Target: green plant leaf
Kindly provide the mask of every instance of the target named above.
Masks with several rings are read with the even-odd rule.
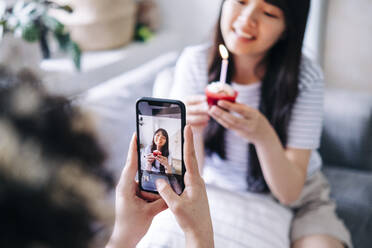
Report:
[[[41,19],[45,26],[49,29],[56,34],[63,34],[64,32],[64,25],[55,18],[47,15],[43,15]]]
[[[74,64],[77,70],[80,71],[81,69],[81,50],[77,43],[70,41],[70,44],[68,49],[71,57],[72,57]]]
[[[20,27],[22,31],[22,38],[28,42],[33,43],[31,42],[35,42],[39,40],[41,35],[41,31],[39,26],[32,22]]]
[[[135,40],[136,40],[140,41],[145,42],[152,38],[153,36],[153,32],[147,26],[140,24],[138,24],[136,28],[135,35]]]
[[[60,6],[57,8],[65,11],[69,13],[72,13],[73,11],[72,7],[71,7],[68,5],[64,5]]]
[[[67,33],[54,33],[54,35],[58,43],[60,49],[65,52],[68,50],[68,47],[70,43],[71,39],[70,40],[70,35]]]

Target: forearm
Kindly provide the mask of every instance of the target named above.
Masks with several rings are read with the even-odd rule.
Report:
[[[109,241],[105,248],[135,248],[137,244],[138,243],[136,239],[127,235],[126,236],[126,232],[121,232],[117,230],[114,230],[112,236],[111,236]]]
[[[306,177],[306,171],[299,166],[290,161],[286,155],[285,150],[272,126],[268,124],[269,127],[264,134],[263,133],[256,143],[255,141],[255,146],[262,170],[266,181],[271,191],[279,200],[283,204],[287,205],[297,200],[302,190]]]
[[[205,232],[185,234],[186,244],[186,248],[210,248],[214,247],[213,230],[212,232],[208,231],[205,231]]]

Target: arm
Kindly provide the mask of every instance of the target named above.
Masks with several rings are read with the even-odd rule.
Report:
[[[281,143],[274,129],[263,116],[265,125],[262,125],[262,132],[259,137],[254,143],[265,179],[272,192],[279,200],[283,205],[289,205],[298,199],[302,191],[307,175],[307,168],[312,150],[304,149],[284,148]]]
[[[218,105],[224,109],[231,111],[225,111],[220,108],[215,106],[210,109],[210,115],[226,128],[236,131],[239,135],[253,143],[255,145],[265,179],[272,193],[278,198],[280,202],[287,205],[297,200],[301,192],[306,179],[307,169],[311,152],[310,150],[292,149],[291,148],[285,149],[282,145],[275,131],[266,118],[257,110],[242,104],[236,103],[232,103],[225,101],[219,101]],[[241,115],[239,116],[233,115],[230,112],[235,112]]]
[[[312,151],[319,147],[321,132],[322,128],[323,112],[324,85],[320,68],[304,69],[300,82],[300,91],[292,110],[292,117],[288,127],[287,147],[282,147],[275,131],[265,118],[261,118],[263,121],[261,134],[256,139],[255,145],[264,175],[272,191],[282,203],[291,203],[299,197],[302,189],[307,177],[307,169]],[[281,169],[274,165],[276,160]],[[288,179],[288,186],[284,181]],[[292,185],[293,189],[288,188]]]

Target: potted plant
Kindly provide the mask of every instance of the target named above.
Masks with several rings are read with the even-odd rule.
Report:
[[[62,23],[49,14],[49,10],[54,9],[59,9],[71,13],[72,9],[67,5],[61,5],[51,1],[45,0],[41,0],[17,1],[13,6],[7,7],[4,0],[0,0],[0,43],[4,35],[8,33],[12,34],[16,37],[22,38],[26,41],[32,43],[39,42],[43,58],[50,58],[50,44],[49,40],[51,37],[55,39],[60,49],[69,54],[72,58],[76,68],[80,71],[81,59],[81,51],[78,45],[71,39],[69,34]]]

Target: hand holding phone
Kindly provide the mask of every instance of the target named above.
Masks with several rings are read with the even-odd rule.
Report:
[[[185,177],[186,188],[180,197],[175,193],[168,183],[161,181],[158,182],[160,195],[164,198],[170,209],[176,217],[176,220],[184,231],[187,245],[193,247],[213,247],[213,229],[209,209],[205,185],[199,173],[195,154],[191,128],[188,125],[185,129],[185,162],[187,169]],[[112,235],[106,248],[134,247],[146,233],[154,216],[167,207],[163,199],[158,199],[152,202],[141,199],[144,197],[154,197],[155,195],[150,193],[138,191],[138,185],[134,180],[137,169],[137,145],[135,134],[132,139],[128,155],[128,159],[116,189],[115,225]],[[137,195],[140,193],[145,195]]]
[[[116,188],[115,215],[115,225],[109,242],[105,248],[117,248],[125,246],[126,247],[135,247],[148,230],[151,224],[153,217],[160,212],[168,208],[163,199],[156,199],[153,194],[138,191],[138,185],[135,180],[135,176],[137,172],[138,165],[137,158],[137,139],[135,134],[134,134],[131,141],[126,164],[123,170],[118,184]],[[152,202],[148,200],[152,198]]]

